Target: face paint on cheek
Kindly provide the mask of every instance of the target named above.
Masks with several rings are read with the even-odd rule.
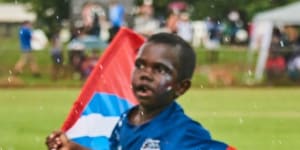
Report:
[[[172,90],[172,86],[171,83],[172,77],[169,75],[164,75],[162,79],[160,81],[159,88],[158,86],[159,91],[163,92],[164,91],[171,91]]]
[[[173,90],[172,89],[172,86],[170,85],[169,85],[166,90],[169,91]]]

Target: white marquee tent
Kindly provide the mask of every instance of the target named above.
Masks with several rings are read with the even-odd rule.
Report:
[[[36,15],[34,13],[30,12],[27,10],[25,5],[19,4],[6,3],[4,4],[0,4],[0,23],[20,23],[26,20],[33,21],[36,19]]]
[[[265,21],[269,21],[276,25],[282,25],[286,24],[293,25],[300,25],[300,12],[299,14],[300,6],[300,2],[297,2],[284,6],[270,10],[259,13],[255,16],[253,20],[254,22]]]
[[[256,67],[255,74],[255,79],[259,81],[260,80],[262,79],[265,65],[268,55],[268,50],[270,46],[272,34],[272,31],[274,26],[295,25],[300,25],[300,12],[299,14],[300,6],[300,2],[296,2],[291,4],[262,12],[254,16],[253,21],[253,29],[251,38],[250,47],[252,49],[259,49],[259,56]]]

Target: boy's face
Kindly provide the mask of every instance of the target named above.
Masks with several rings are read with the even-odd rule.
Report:
[[[170,49],[173,48],[169,45],[158,43],[146,43],[139,52],[135,61],[135,68],[133,72],[132,79],[133,92],[142,106],[150,108],[160,108],[165,106],[171,103],[174,99],[174,90],[176,89],[177,81],[179,60],[175,51]]]

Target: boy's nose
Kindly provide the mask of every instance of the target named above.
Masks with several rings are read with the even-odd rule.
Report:
[[[142,69],[144,70],[141,71],[140,79],[142,80],[146,80],[151,81],[153,80],[153,73],[151,68],[150,67],[146,67]]]

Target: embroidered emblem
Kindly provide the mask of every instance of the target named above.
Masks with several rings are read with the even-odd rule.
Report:
[[[143,144],[140,150],[160,150],[160,146],[159,145],[160,141],[158,140],[150,139],[146,139]]]

